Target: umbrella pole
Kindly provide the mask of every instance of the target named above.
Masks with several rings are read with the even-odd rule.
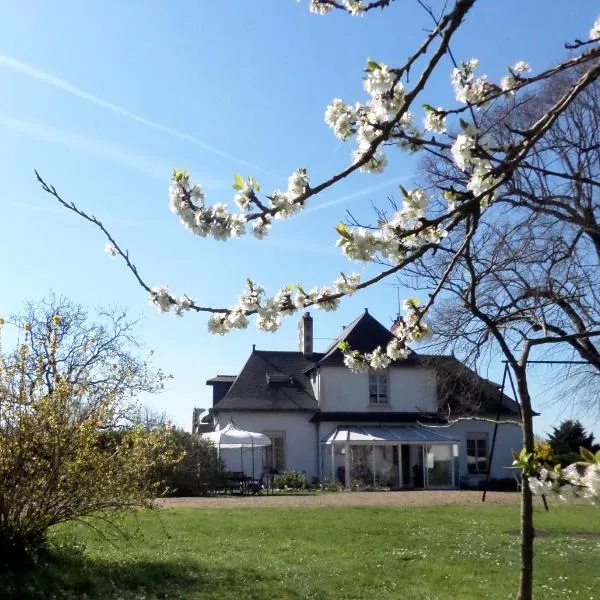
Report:
[[[253,438],[251,439],[252,443],[252,479],[254,482],[255,478],[255,474],[254,455],[254,447]]]

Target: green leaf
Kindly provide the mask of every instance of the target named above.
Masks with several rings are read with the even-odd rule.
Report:
[[[581,447],[580,448],[580,454],[585,461],[589,463],[595,463],[596,461],[596,456],[588,449]]]
[[[245,183],[244,180],[241,175],[237,174],[235,175],[234,176],[234,183],[232,187],[233,187],[233,189],[240,191],[239,190],[243,189]]]
[[[348,342],[347,341],[343,341],[339,343],[338,342],[337,348],[344,352],[348,351],[350,348],[350,346]]]
[[[470,124],[461,118],[459,121],[460,121],[461,128],[465,131],[466,131],[471,128]]]
[[[401,185],[399,185],[399,188],[402,194],[405,198],[408,198],[408,193],[406,189]]]
[[[373,71],[381,68],[379,64],[371,59],[368,59],[367,62],[367,71]]]
[[[352,240],[352,236],[344,223],[339,223],[336,227],[335,229],[337,233],[345,239],[350,240]]]
[[[434,108],[431,105],[424,103],[422,106],[423,109],[428,112],[436,112]]]

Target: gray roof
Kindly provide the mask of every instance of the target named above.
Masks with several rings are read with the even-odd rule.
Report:
[[[213,385],[217,383],[230,383],[234,382],[237,376],[235,375],[218,375],[206,381],[206,385]]]
[[[385,349],[387,345],[394,337],[391,331],[369,314],[368,310],[364,309],[366,311],[362,314],[343,329],[340,335],[330,346],[325,352],[322,358],[315,362],[315,366],[343,364],[343,353],[338,347],[340,342],[347,342],[352,350],[357,350],[362,353],[371,352],[378,346]]]
[[[254,350],[229,390],[212,411],[233,410],[289,411],[314,411],[318,408],[309,378],[305,372],[320,354],[313,354],[310,359],[299,352]]]
[[[384,348],[393,337],[392,333],[366,311],[345,327],[336,341],[323,353],[314,353],[310,358],[299,352],[253,350],[248,360],[228,391],[212,410],[311,411],[320,412],[308,376],[312,370],[324,366],[343,365],[343,355],[337,346],[342,341],[347,341],[351,348],[364,353],[373,351],[378,345]],[[441,416],[475,415],[495,415],[500,406],[500,415],[519,415],[519,405],[505,394],[501,394],[498,385],[480,376],[453,356],[418,354],[412,351],[408,358],[394,362],[393,366],[398,368],[419,367],[435,369],[438,381],[438,409]],[[207,381],[208,385],[220,378],[230,376],[220,376]],[[353,413],[353,417],[357,420],[359,415]]]

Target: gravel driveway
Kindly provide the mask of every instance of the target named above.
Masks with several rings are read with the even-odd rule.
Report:
[[[320,507],[353,506],[418,506],[459,504],[463,505],[472,504],[481,504],[482,498],[482,491],[453,491],[412,491],[390,492],[343,492],[314,495],[269,496],[264,495],[254,496],[240,496],[160,499],[156,501],[157,505],[167,508],[185,507],[204,508],[223,508]],[[486,503],[493,504],[518,504],[521,496],[517,493],[503,492],[487,492]]]

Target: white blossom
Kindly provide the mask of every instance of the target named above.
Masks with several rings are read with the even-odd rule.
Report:
[[[446,130],[446,117],[441,107],[436,110],[429,108],[426,109],[426,113],[424,119],[424,128],[428,131],[435,133],[444,133]]]
[[[118,253],[117,249],[116,248],[113,244],[109,242],[110,243],[106,243],[104,250],[111,258],[113,258],[117,257]]]
[[[209,332],[215,334],[219,335],[223,335],[229,332],[231,328],[231,326],[228,320],[228,314],[224,312],[213,313],[209,318],[208,323],[208,328]]]
[[[349,275],[345,275],[344,273],[341,273],[339,278],[334,281],[334,287],[336,292],[351,295],[355,293],[357,287],[360,283],[360,275],[354,272]]]
[[[332,102],[326,109],[324,119],[328,126],[333,129],[334,133],[340,140],[344,141],[350,138],[354,132],[356,121],[356,115],[353,110],[346,105],[341,99],[336,98]]]
[[[170,291],[165,285],[153,288],[152,287],[149,301],[156,307],[159,312],[168,312],[172,306],[175,302]]]
[[[343,0],[343,5],[351,14],[355,16],[364,14],[366,6],[361,0]]]
[[[264,287],[249,280],[248,281],[248,288],[238,297],[237,304],[243,311],[254,311],[259,309],[264,299],[265,293]]]
[[[451,148],[452,157],[455,163],[461,170],[465,171],[470,164],[473,155],[473,151],[475,148],[475,140],[469,135],[463,133],[458,135],[454,143]]]
[[[600,40],[600,17],[599,15],[589,32],[589,36],[590,40]]]
[[[281,323],[279,315],[273,301],[268,301],[265,306],[259,309],[256,321],[257,328],[268,332],[274,332],[278,330]]]
[[[186,295],[179,297],[176,303],[175,312],[176,316],[183,316],[183,313],[189,311],[192,307],[194,303],[194,300]]]
[[[357,373],[367,373],[369,370],[369,365],[367,361],[362,357],[358,351],[351,351],[349,352],[344,352],[344,363],[352,372]]]
[[[391,358],[387,354],[382,351],[381,347],[378,347],[366,356],[370,366],[374,370],[382,370],[387,368],[391,362]]]
[[[518,73],[531,72],[531,67],[526,61],[520,60],[521,61],[517,61],[511,68],[511,71],[518,74]]]
[[[386,354],[392,361],[404,359],[408,357],[409,353],[408,349],[401,341],[394,337],[388,344],[386,348]]]
[[[319,15],[323,15],[332,10],[333,6],[329,4],[325,4],[320,2],[320,0],[309,0],[309,8],[310,12]]]
[[[265,217],[260,217],[262,218],[256,220],[253,225],[252,233],[254,237],[260,240],[267,236],[268,233],[271,226],[269,219]]]
[[[457,101],[464,103],[478,104],[482,102],[486,99],[488,92],[489,84],[485,75],[476,79],[474,77],[474,72],[480,62],[474,58],[467,61],[462,62],[460,67],[453,69],[451,79]]]
[[[249,320],[244,309],[239,306],[235,306],[231,308],[231,309],[226,319],[228,327],[234,329],[244,329],[249,325]]]

